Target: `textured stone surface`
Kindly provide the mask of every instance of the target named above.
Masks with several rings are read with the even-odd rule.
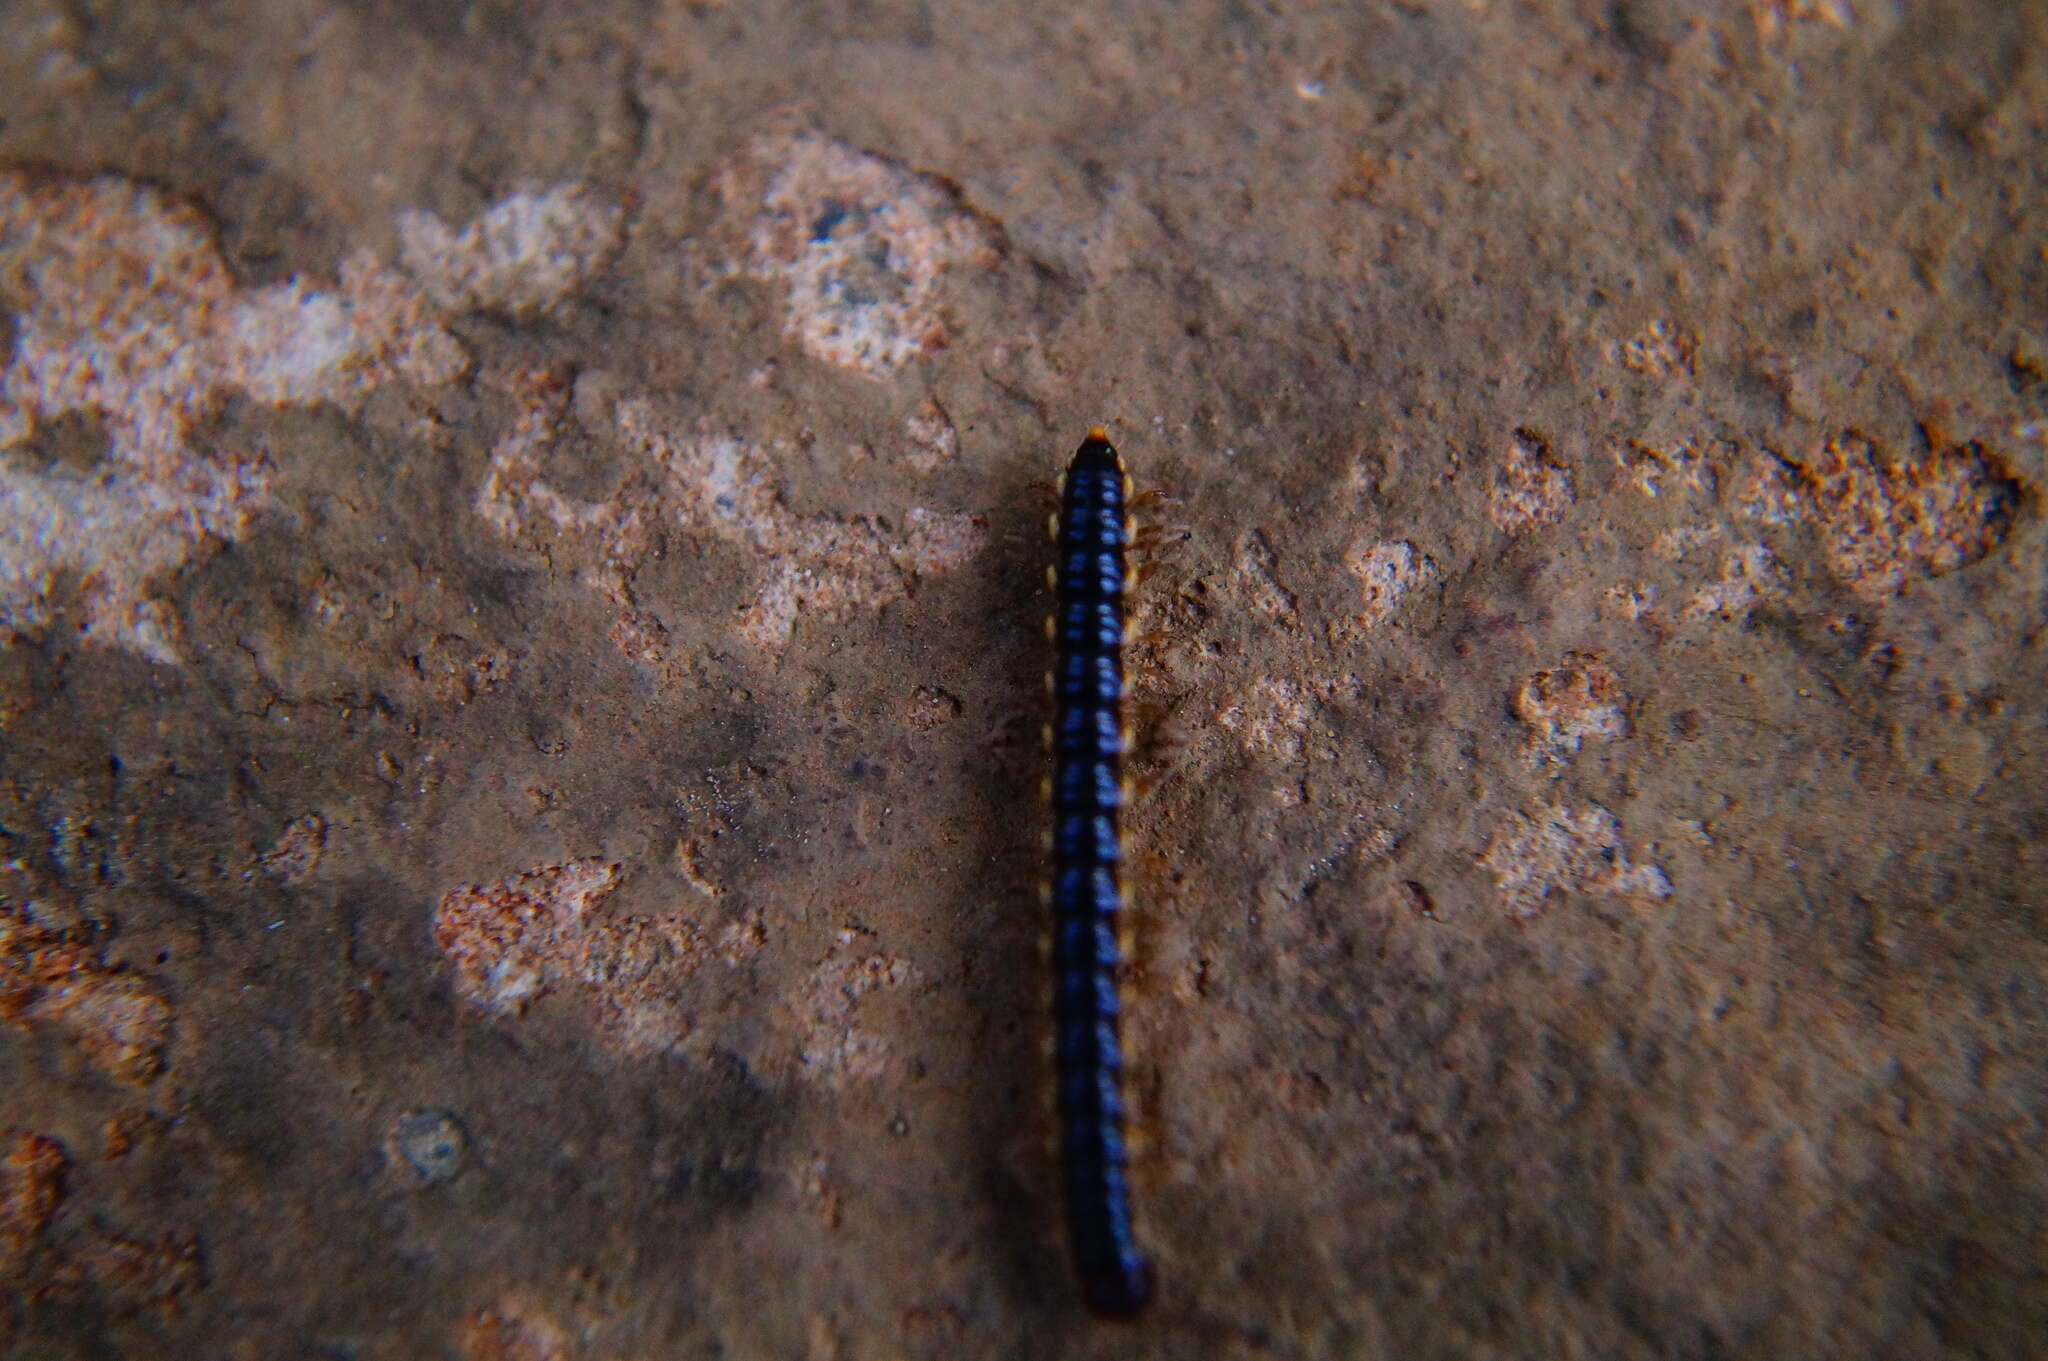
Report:
[[[2048,1332],[2047,633],[2048,18],[1991,0],[1102,5],[232,0],[203,7],[0,0],[0,1344],[19,1356],[653,1361],[665,1357],[2030,1357]],[[1189,536],[1136,593],[1143,801],[1132,811],[1130,1042],[1138,1219],[1161,1279],[1151,1315],[1110,1331],[1081,1316],[1059,1236],[1035,862],[1044,484],[1097,422]]]
[[[51,930],[36,923],[31,905],[0,905],[0,1020],[28,1029],[47,1029],[58,1033],[84,1057],[115,1080],[134,1085],[149,1083],[159,1074],[172,1010],[159,987],[137,973],[106,965],[82,933]]]

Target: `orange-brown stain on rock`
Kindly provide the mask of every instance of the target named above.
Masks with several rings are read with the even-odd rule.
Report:
[[[134,1084],[149,1082],[160,1073],[173,1010],[159,988],[145,977],[108,964],[77,933],[48,930],[30,920],[24,908],[0,904],[0,1019],[28,1029],[49,1028],[77,1047],[98,1068],[119,1081]]]
[[[463,1361],[567,1361],[571,1354],[570,1338],[565,1329],[524,1293],[512,1290],[488,1306],[473,1311],[461,1320],[456,1334],[457,1350]]]
[[[168,1316],[176,1313],[181,1302],[206,1282],[198,1239],[171,1232],[151,1238],[136,1238],[97,1229],[64,1246],[63,1259],[50,1281],[53,1292],[93,1290],[105,1304],[119,1310],[157,1310]]]
[[[1613,670],[1593,654],[1569,653],[1559,666],[1533,672],[1513,697],[1515,714],[1531,731],[1524,755],[1535,765],[1559,767],[1581,750],[1588,737],[1614,742],[1630,735],[1626,708],[1630,700]]]
[[[1802,470],[1801,481],[1831,569],[1848,587],[1869,599],[1884,599],[1900,594],[1914,578],[1935,578],[1979,561],[2006,538],[2017,506],[2019,487],[1995,457],[1975,442],[1953,446],[1911,460],[1850,431],[1829,439],[1816,458]]]
[[[1557,461],[1545,441],[1529,432],[1517,431],[1489,486],[1488,515],[1497,528],[1508,534],[1519,534],[1532,528],[1559,523],[1577,498],[1569,474]]]
[[[60,1144],[46,1136],[11,1130],[0,1138],[5,1158],[0,1160],[0,1282],[20,1273],[54,1215],[63,1196],[63,1177],[68,1162]]]

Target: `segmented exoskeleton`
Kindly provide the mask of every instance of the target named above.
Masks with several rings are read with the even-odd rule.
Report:
[[[1135,1314],[1149,1299],[1152,1272],[1134,1237],[1128,1183],[1119,1017],[1121,809],[1126,798],[1122,764],[1129,741],[1123,721],[1129,482],[1117,451],[1098,427],[1083,441],[1061,481],[1060,507],[1053,517],[1055,608],[1049,624],[1055,651],[1052,674],[1050,904],[1052,915],[1059,1123],[1069,1233],[1084,1295],[1091,1310],[1106,1315]]]

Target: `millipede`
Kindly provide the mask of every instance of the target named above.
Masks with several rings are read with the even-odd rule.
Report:
[[[1131,739],[1123,720],[1127,569],[1131,483],[1117,451],[1100,427],[1091,429],[1060,480],[1060,504],[1050,523],[1056,559],[1047,572],[1056,602],[1047,626],[1052,640],[1049,803],[1051,816],[1048,899],[1052,917],[1055,1044],[1059,1130],[1068,1234],[1086,1305],[1099,1316],[1133,1316],[1152,1294],[1152,1271],[1134,1236],[1126,1145],[1120,1029],[1121,809],[1127,796],[1122,763]]]

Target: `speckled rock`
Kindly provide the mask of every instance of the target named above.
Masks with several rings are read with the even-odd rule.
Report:
[[[1083,5],[231,1],[201,7],[17,1],[0,14],[0,1350],[33,1358],[653,1361],[657,1358],[2025,1358],[2048,1336],[2048,799],[2048,256],[2048,24],[2039,7],[1982,0]],[[1037,858],[1045,485],[1092,424],[1124,450],[1155,528],[1127,648],[1138,722],[1124,1003],[1137,1223],[1160,1283],[1145,1317],[1110,1329],[1083,1314],[1060,1238]]]

